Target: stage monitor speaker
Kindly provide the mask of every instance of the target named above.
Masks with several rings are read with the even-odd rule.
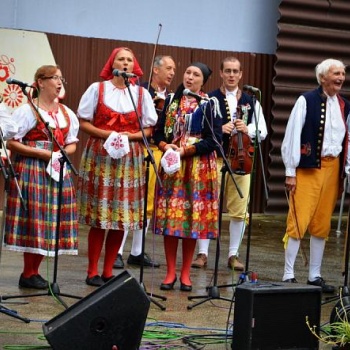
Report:
[[[126,270],[99,288],[64,311],[43,325],[44,335],[53,349],[58,350],[85,350],[92,349],[111,350],[113,345],[117,346],[119,350],[134,350],[139,349],[146,320],[150,305],[150,299],[137,281]]]
[[[306,317],[308,317],[311,325],[319,327],[320,323],[321,305],[321,288],[313,286],[301,284],[283,283],[249,283],[247,282],[237,286],[235,293],[234,317],[232,347],[233,350],[274,350],[278,349],[285,350],[318,350],[318,340],[309,330],[306,323]]]

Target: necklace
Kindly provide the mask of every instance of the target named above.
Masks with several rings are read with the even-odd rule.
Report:
[[[42,109],[49,113],[57,113],[58,109],[58,104],[56,103],[51,104],[47,104],[43,103],[40,101],[41,102],[37,102],[37,106]]]

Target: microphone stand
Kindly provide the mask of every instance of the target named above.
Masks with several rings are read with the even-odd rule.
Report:
[[[199,107],[201,108],[205,119],[212,133],[214,141],[216,142],[220,154],[223,159],[223,166],[221,170],[222,176],[220,190],[219,213],[218,232],[218,236],[216,242],[216,251],[214,272],[213,285],[206,288],[207,292],[207,295],[188,296],[188,300],[203,299],[191,305],[188,305],[187,308],[189,310],[199,305],[211,300],[218,299],[227,301],[231,302],[232,300],[227,298],[221,297],[219,288],[221,287],[217,285],[220,253],[220,244],[222,224],[223,198],[224,194],[225,180],[225,175],[227,171],[228,171],[235,185],[240,197],[243,198],[242,193],[237,184],[234,178],[232,170],[225,155],[225,153],[220,142],[217,139],[211,124],[208,119],[204,109],[203,109],[201,104],[201,100],[197,99]]]
[[[0,238],[0,259],[1,261],[2,246],[4,234],[5,225],[5,221],[6,205],[8,189],[9,179],[9,173],[8,173],[2,158],[0,155],[0,167],[5,184],[3,212],[1,227]],[[26,208],[21,192],[19,188],[16,176],[9,156],[6,149],[4,141],[3,134],[0,127],[0,148],[3,148],[6,156],[8,160],[9,168],[16,184],[21,202],[21,204],[26,211]],[[28,323],[31,321],[28,318],[20,316],[15,310],[6,307],[0,303],[0,312],[23,321],[23,322]],[[0,300],[4,299],[0,295]]]
[[[247,236],[247,244],[246,257],[245,272],[241,274],[241,277],[248,275],[249,271],[249,259],[250,255],[251,235],[252,226],[253,218],[253,202],[255,185],[256,165],[256,152],[254,151],[253,167],[251,173],[249,195],[249,222]],[[264,166],[262,155],[261,146],[261,139],[259,130],[258,125],[258,117],[256,113],[255,107],[256,103],[256,96],[254,92],[251,96],[253,101],[253,114],[255,122],[255,148],[258,147],[258,152],[259,152],[263,178],[265,194],[266,201],[268,198],[268,194],[265,175]],[[244,282],[246,279],[245,277],[244,280],[240,279],[240,282]]]
[[[26,96],[31,105],[36,111],[44,124],[48,132],[51,136],[53,140],[53,144],[56,144],[60,151],[62,156],[59,160],[60,164],[59,181],[59,189],[57,209],[56,229],[55,234],[55,245],[54,266],[53,281],[49,287],[48,292],[37,293],[29,295],[15,295],[3,296],[4,300],[15,298],[31,297],[40,296],[46,296],[44,295],[52,296],[59,300],[64,307],[68,309],[68,305],[62,300],[61,296],[78,299],[81,299],[81,297],[73,295],[61,293],[57,280],[58,258],[58,250],[60,231],[61,207],[63,179],[63,170],[65,161],[69,165],[75,175],[79,174],[78,173],[62,146],[58,142],[49,126],[49,123],[44,120],[38,109],[34,104],[31,98],[27,93],[24,86],[22,90]]]
[[[166,301],[167,299],[166,297],[147,292],[145,286],[143,282],[144,262],[145,245],[145,241],[147,222],[147,203],[148,191],[149,171],[149,167],[151,162],[153,167],[157,178],[158,185],[161,187],[162,185],[157,169],[154,157],[149,145],[148,141],[143,129],[143,125],[141,117],[139,114],[134,100],[130,88],[130,83],[127,76],[123,75],[125,86],[127,87],[129,95],[133,105],[134,110],[139,122],[140,128],[142,135],[143,142],[147,150],[148,155],[143,159],[146,163],[145,186],[145,192],[143,214],[142,242],[141,251],[141,257],[140,270],[139,281],[140,285],[144,290],[149,297],[151,302],[158,306],[163,311],[167,308],[161,304],[153,298],[157,298]]]

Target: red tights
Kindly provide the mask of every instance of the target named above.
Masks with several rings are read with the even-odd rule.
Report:
[[[164,236],[164,246],[166,258],[167,266],[167,273],[165,278],[163,282],[165,284],[171,283],[174,281],[176,274],[176,266],[177,250],[178,246],[179,238],[171,236]],[[196,244],[196,239],[186,239],[182,239],[182,261],[181,276],[180,278],[182,283],[188,285],[192,285],[190,277],[190,273],[191,265]]]
[[[90,278],[98,274],[98,264],[102,249],[104,241],[105,235],[105,230],[103,229],[91,227],[89,232],[88,239],[88,277]],[[108,230],[105,245],[105,255],[104,260],[103,271],[102,275],[107,278],[112,276],[113,265],[119,249],[121,245],[123,237],[123,231],[119,230]]]
[[[23,274],[22,272],[23,277],[28,278],[29,278],[33,275],[35,275],[39,274],[39,267],[44,257],[43,255],[31,253],[24,253],[23,255],[24,263]]]

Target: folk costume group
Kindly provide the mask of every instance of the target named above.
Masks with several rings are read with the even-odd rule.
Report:
[[[238,87],[242,74],[241,62],[235,57],[226,57],[219,68],[223,86],[207,95],[203,88],[212,73],[211,69],[203,62],[193,62],[186,67],[181,83],[172,94],[167,89],[175,75],[175,62],[170,56],[160,56],[153,72],[161,75],[162,66],[167,67],[164,75],[168,82],[159,91],[165,105],[156,111],[155,104],[158,87],[139,84],[143,71],[130,48],[122,47],[113,50],[100,74],[101,81],[92,83],[82,96],[76,114],[60,102],[59,97],[65,81],[59,66],[51,65],[39,67],[34,77],[36,90],[31,102],[16,109],[10,118],[14,124],[6,129],[7,111],[0,109],[0,125],[7,140],[7,148],[13,152],[15,169],[19,177],[9,179],[5,216],[4,245],[6,249],[23,253],[23,269],[19,279],[20,288],[47,289],[50,283],[40,273],[39,269],[44,257],[53,257],[58,244],[58,254],[78,254],[78,224],[90,226],[88,237],[88,262],[86,284],[99,287],[114,277],[113,268],[124,267],[122,252],[127,232],[132,232],[136,237],[128,262],[140,263],[140,246],[145,200],[145,154],[144,136],[151,141],[153,149],[159,153],[156,161],[160,183],[150,179],[151,204],[148,219],[152,219],[152,233],[163,236],[167,272],[160,284],[161,290],[173,290],[179,278],[180,291],[192,291],[191,268],[207,266],[209,240],[218,239],[219,193],[222,162],[219,151],[222,144],[226,156],[233,136],[240,133],[248,136],[253,145],[258,133],[263,141],[267,135],[267,127],[260,103]],[[286,169],[286,188],[290,199],[286,233],[284,239],[286,249],[283,282],[295,284],[294,264],[301,240],[306,232],[310,233],[310,264],[308,284],[319,285],[324,292],[334,292],[334,287],[326,284],[320,273],[325,243],[330,230],[330,221],[345,173],[349,168],[347,117],[350,109],[350,103],[339,94],[345,78],[345,67],[341,61],[331,59],[321,62],[316,69],[318,88],[299,97],[289,118],[281,150]],[[242,200],[229,174],[224,179],[225,193],[230,220],[230,243],[228,255],[228,268],[243,271],[245,266],[238,260],[240,246],[249,217],[247,213],[251,177],[249,173],[233,175],[244,195]],[[88,138],[81,159],[76,193],[69,166],[65,166],[63,179],[57,178],[57,165],[61,156],[57,143],[70,155],[76,151],[79,130],[87,134]],[[128,78],[128,87],[123,76],[112,74],[115,69],[135,74],[135,78]],[[61,209],[60,234],[57,243],[55,240],[59,200]],[[182,257],[179,271],[177,262],[179,239],[182,244]],[[146,266],[160,267],[145,254]],[[64,191],[60,199],[57,193],[61,182]],[[193,260],[197,240],[199,244],[198,256]],[[169,171],[166,165],[169,160],[176,170]],[[104,263],[98,264],[104,248]],[[238,110],[243,111],[243,118],[238,118]]]

